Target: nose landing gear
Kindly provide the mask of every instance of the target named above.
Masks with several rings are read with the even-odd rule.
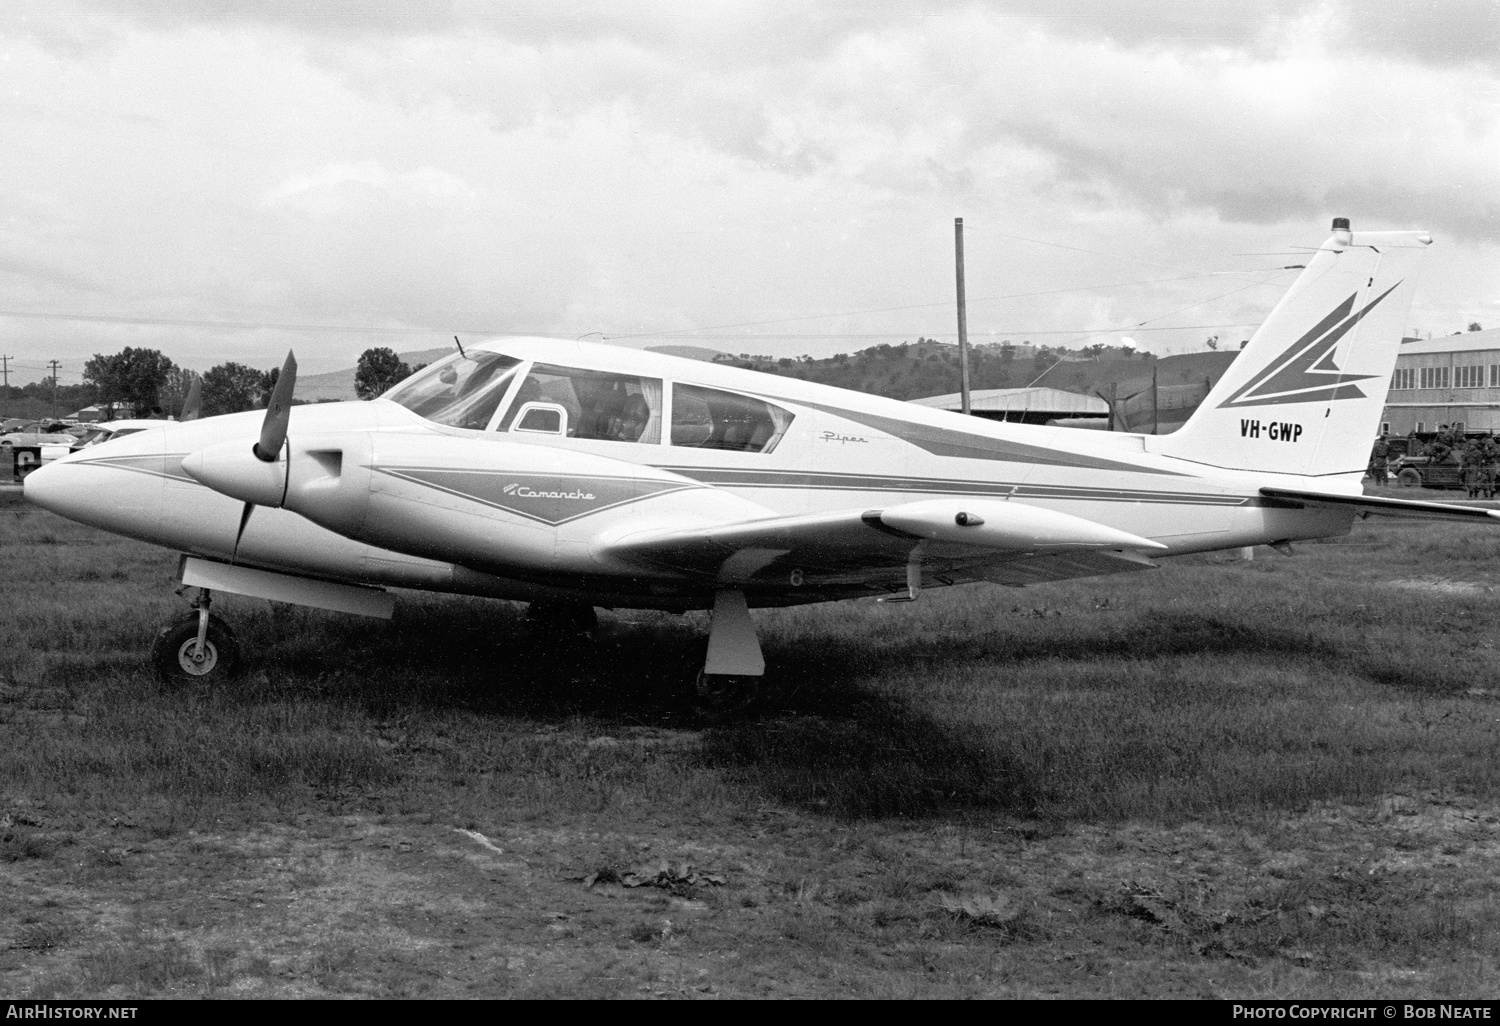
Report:
[[[219,682],[233,675],[238,666],[240,655],[239,644],[233,632],[224,620],[210,612],[211,595],[208,589],[200,589],[193,602],[193,612],[168,624],[159,631],[152,650],[152,661],[158,675],[165,683],[178,684],[193,682]]]

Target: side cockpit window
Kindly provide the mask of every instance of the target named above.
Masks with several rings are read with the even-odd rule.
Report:
[[[485,430],[507,391],[520,360],[492,352],[472,350],[466,355],[455,354],[421,370],[393,387],[382,396],[433,422],[463,429]]]
[[[659,380],[536,363],[523,380],[499,429],[503,431],[559,433],[571,438],[659,445],[661,440],[663,386]],[[554,411],[545,416],[542,411]]]
[[[672,445],[747,452],[771,452],[794,420],[794,415],[786,410],[755,398],[698,386],[674,385],[671,436]]]

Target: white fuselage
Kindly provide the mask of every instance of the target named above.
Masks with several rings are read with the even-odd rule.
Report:
[[[696,577],[612,560],[607,542],[633,532],[864,508],[874,510],[924,499],[964,496],[1057,510],[1156,542],[1170,555],[1345,533],[1354,514],[1338,510],[1295,507],[1259,496],[1262,485],[1298,486],[1309,478],[1228,471],[1159,454],[1153,437],[986,421],[784,377],[628,349],[532,338],[489,343],[482,349],[521,360],[514,382],[482,429],[435,424],[391,400],[297,406],[287,435],[290,469],[283,495],[260,499],[242,530],[245,502],[201,483],[192,454],[251,446],[264,414],[255,412],[159,426],[68,456],[31,475],[27,497],[69,518],[207,559],[325,580],[516,598],[575,598],[595,604],[677,609],[712,605],[713,589]],[[650,378],[663,427],[650,443],[519,430],[520,381],[532,362]],[[674,444],[674,386],[692,385],[765,401],[793,415],[769,452]],[[798,594],[746,591],[752,605],[838,597],[834,592],[806,589]],[[1358,480],[1317,478],[1318,487],[1358,493]]]

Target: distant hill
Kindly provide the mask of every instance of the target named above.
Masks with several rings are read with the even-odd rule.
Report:
[[[692,346],[663,345],[646,347],[647,351],[684,358],[708,362],[713,362],[727,355],[717,350],[704,347]]]
[[[1052,350],[1027,344],[1001,344],[981,344],[970,349],[970,381],[972,390],[1022,387],[1034,384],[1117,402],[1117,429],[1165,433],[1179,426],[1238,355],[1237,351],[1196,353],[1160,358],[1149,354],[1102,346],[1092,350]],[[961,378],[957,345],[921,339],[913,343],[879,346],[822,360],[723,355],[715,361],[904,400],[950,394],[960,390]]]
[[[1113,383],[1122,396],[1151,386],[1154,373],[1157,386],[1215,383],[1237,356],[1237,351],[1193,353],[1147,360],[1115,361],[1068,361],[1056,366],[1042,378],[1040,384],[1071,391],[1093,394],[1096,390],[1107,392]]]
[[[1135,390],[1134,383],[1150,384],[1154,368],[1160,385],[1216,380],[1237,354],[1209,352],[1162,358],[1105,346],[1093,351],[1051,350],[1026,344],[984,344],[970,348],[970,380],[972,389],[1016,388],[1036,384],[1088,395],[1117,386],[1123,395]],[[879,346],[820,360],[721,355],[718,362],[904,400],[954,393],[959,389],[961,378],[957,345],[921,339],[912,343]]]
[[[1180,424],[1234,359],[1238,352],[1202,352],[1162,358],[1101,346],[1091,351],[1051,350],[1030,344],[986,343],[970,347],[971,389],[1019,388],[1033,383],[1086,395],[1113,396],[1122,403],[1122,414],[1132,430],[1168,430]],[[747,368],[903,400],[953,393],[961,387],[957,345],[919,338],[916,342],[878,346],[825,359],[799,359],[726,353],[706,347],[668,345],[647,347],[650,352]],[[354,399],[355,368],[299,378],[296,396],[303,401]],[[412,368],[444,357],[455,351],[447,347],[398,354]],[[1153,371],[1157,386],[1152,407]]]

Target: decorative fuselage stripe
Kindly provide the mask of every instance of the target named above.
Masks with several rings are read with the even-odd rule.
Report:
[[[780,399],[859,423],[896,437],[935,455],[962,458],[1170,476],[1189,476],[1179,472],[1117,461],[951,429],[915,423],[894,418],[794,399]]]
[[[687,482],[657,481],[625,476],[520,473],[507,471],[468,469],[436,469],[428,467],[371,467],[379,473],[510,513],[537,522],[555,526],[650,498],[702,486]]]
[[[181,464],[187,453],[155,454],[124,456],[102,457],[72,461],[72,465],[78,466],[89,465],[99,466],[139,473],[181,481],[193,484],[199,484],[183,470]]]
[[[966,481],[962,480],[812,472],[790,472],[701,467],[662,466],[658,468],[719,487],[906,493],[930,495],[967,495],[997,498],[1052,498],[1085,501],[1136,502],[1225,506],[1258,506],[1267,504],[1259,496],[1155,490]]]

